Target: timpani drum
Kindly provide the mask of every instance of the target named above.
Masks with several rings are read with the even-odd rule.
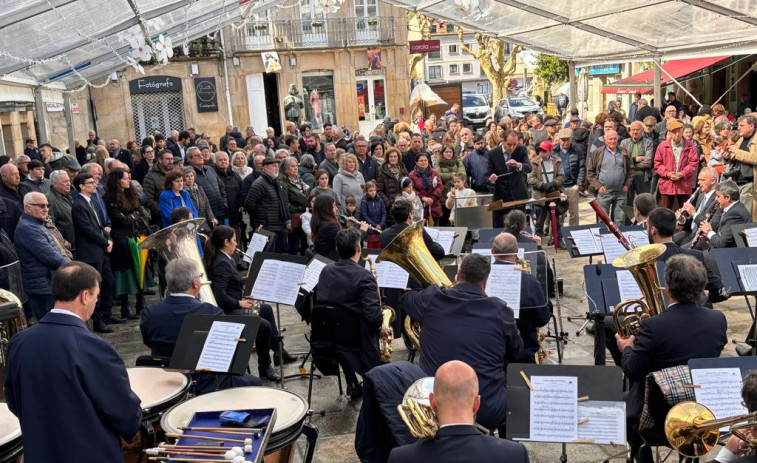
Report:
[[[14,414],[12,414],[5,403],[0,403],[0,463],[12,463],[18,461],[23,451],[23,443],[20,423]]]
[[[265,451],[265,463],[278,462],[289,462],[293,460],[296,440],[302,433],[309,407],[307,401],[299,395],[285,390],[265,387],[246,387],[228,389],[199,396],[179,404],[164,414],[161,423],[161,427],[165,433],[182,433],[181,428],[187,426],[195,412],[272,408],[276,409],[277,417]]]
[[[185,374],[166,371],[160,368],[146,367],[136,367],[127,369],[131,388],[141,401],[142,413],[142,424],[140,428],[140,435],[137,440],[142,440],[124,450],[126,461],[138,461],[142,456],[142,450],[155,445],[156,435],[160,430],[160,419],[168,409],[185,400],[189,392],[190,386],[189,378]],[[138,451],[138,455],[132,455]]]

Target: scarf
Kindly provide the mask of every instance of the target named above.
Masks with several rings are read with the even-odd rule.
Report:
[[[457,156],[453,156],[453,158],[448,160],[442,157],[438,158],[437,164],[441,169],[441,167],[446,168],[455,168],[459,164],[459,160]]]
[[[58,246],[59,249],[64,256],[70,259],[74,259],[70,250],[72,245],[65,240],[60,232],[53,223],[52,219],[48,217],[48,218],[42,221],[44,227],[48,230]]]
[[[281,184],[277,181],[266,174],[264,174],[265,179],[271,183],[276,190],[277,198],[279,204],[280,216],[284,221],[290,220],[290,215],[287,207],[286,206],[286,202],[283,190]]]
[[[307,196],[307,192],[309,187],[302,181],[300,177],[297,177],[297,178],[293,180],[287,176],[287,181],[301,192],[302,194]]]
[[[399,180],[400,172],[399,166],[397,165],[391,166],[393,165],[387,164],[387,167],[391,175],[397,180]]]
[[[422,182],[422,187],[423,189],[427,189],[431,186],[430,181],[430,173],[431,169],[427,168],[425,171],[421,171],[420,168],[416,167],[416,172],[421,176]]]

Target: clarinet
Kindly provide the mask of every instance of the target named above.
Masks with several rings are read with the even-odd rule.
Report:
[[[690,245],[693,250],[697,244],[698,245],[699,241],[706,235],[699,229],[696,233]],[[709,222],[710,219],[719,208],[719,203],[716,202],[714,207],[712,211],[705,214],[705,221]]]
[[[606,225],[609,231],[617,238],[619,242],[626,250],[630,250],[636,247],[624,236],[616,224],[615,224],[601,207],[596,199],[592,199],[589,204],[602,222]]]

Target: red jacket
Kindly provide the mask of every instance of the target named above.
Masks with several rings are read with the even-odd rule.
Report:
[[[675,160],[670,139],[667,139],[658,146],[654,159],[654,165],[655,171],[660,177],[658,185],[660,194],[671,195],[682,195],[691,194],[693,190],[693,181],[697,168],[699,158],[695,145],[689,140],[683,139],[683,145],[679,165],[675,167]],[[683,174],[683,177],[675,182],[666,177],[669,172],[678,172]]]
[[[443,214],[440,199],[442,197],[443,187],[442,179],[436,171],[429,167],[429,177],[430,183],[429,187],[424,189],[422,185],[422,177],[419,172],[415,169],[409,173],[408,177],[413,181],[413,188],[418,196],[422,199],[427,197],[432,199],[434,201],[431,207],[431,216],[435,218],[441,217]],[[429,208],[424,205],[424,218],[428,218],[428,214]]]

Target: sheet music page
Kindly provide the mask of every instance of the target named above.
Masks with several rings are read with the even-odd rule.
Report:
[[[424,229],[429,236],[435,241],[437,241],[439,236],[440,230],[430,227],[425,226]]]
[[[578,438],[578,426],[577,377],[532,376],[530,379],[533,389],[530,394],[530,425],[529,440],[545,442],[571,442]]]
[[[303,282],[306,283],[300,287],[307,292],[311,292],[318,282],[321,272],[327,264],[319,259],[312,259],[306,268],[304,273]]]
[[[486,290],[487,295],[491,297],[496,297],[506,302],[508,306],[513,310],[515,318],[519,319],[522,271],[517,269],[520,265],[501,264],[491,266],[491,270],[487,281]]]
[[[584,255],[597,254],[601,252],[594,237],[594,229],[584,229],[582,230],[573,230],[570,232],[574,242],[578,249],[580,255]]]
[[[742,383],[742,376],[739,368],[710,368],[706,369],[690,369],[693,384],[698,385],[699,388],[694,389],[696,401],[710,409],[717,419],[726,418],[748,413],[747,409],[741,405],[742,401],[741,393]],[[727,426],[720,429],[722,431],[727,431],[729,427]]]
[[[196,366],[196,370],[205,370],[215,372],[228,372],[235,352],[238,344],[237,340],[243,331],[245,325],[240,323],[235,323],[218,321],[214,321],[212,324]]]
[[[445,231],[439,231],[438,237],[436,239],[437,243],[444,249],[446,254],[450,254],[455,240],[455,231],[443,230]]]
[[[757,247],[757,227],[752,227],[754,228],[745,229],[744,232],[746,239],[748,247]]]
[[[604,256],[605,263],[611,264],[615,258],[623,254],[627,251],[614,235],[610,233],[611,234],[604,234],[600,236],[600,240]]]
[[[593,439],[595,444],[609,444],[624,445],[626,442],[626,421],[625,402],[593,401],[586,401],[578,404],[578,422],[588,418],[588,421],[578,425],[578,439]]]
[[[739,271],[741,283],[744,290],[748,292],[753,291],[757,291],[757,265],[753,264],[746,265],[737,265]]]
[[[268,241],[268,237],[262,234],[258,233],[253,233],[250,242],[246,251],[242,258],[246,262],[251,263],[255,253],[258,252],[263,252]]]
[[[263,263],[253,286],[252,293],[252,297],[257,300],[285,304],[290,305],[294,305],[299,291],[299,283],[303,281],[306,266],[299,264],[271,259],[266,259]]]
[[[633,276],[629,270],[616,269],[616,275],[620,298],[621,301],[632,299],[637,299],[643,297],[643,294]]]
[[[648,232],[644,230],[635,230],[623,233],[623,234],[628,240],[631,243],[635,246],[641,246],[650,244],[649,239]]]
[[[375,264],[376,275],[379,288],[390,288],[405,289],[408,287],[409,273],[397,265],[392,262],[384,261]],[[370,270],[370,265],[366,261],[365,266],[366,270]]]

